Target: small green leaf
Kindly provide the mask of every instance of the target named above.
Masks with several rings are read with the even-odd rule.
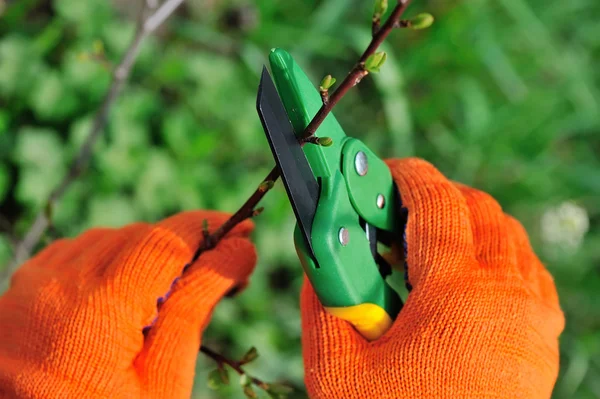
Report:
[[[317,140],[318,144],[324,147],[328,147],[332,145],[333,143],[333,139],[330,137],[318,137]]]
[[[245,354],[240,361],[240,363],[245,364],[250,362],[254,360],[259,356],[256,348],[255,347],[251,347]]]
[[[383,65],[387,58],[387,53],[383,52],[377,52],[369,56],[365,62],[364,66],[365,70],[371,73],[377,73]]]
[[[210,389],[216,390],[220,389],[224,384],[224,382],[221,376],[221,374],[220,369],[214,369],[209,373],[208,378],[208,385]]]
[[[388,0],[375,0],[374,9],[373,19],[376,20],[380,20],[383,15],[387,11],[388,5]]]
[[[425,29],[429,27],[433,24],[434,20],[434,16],[428,13],[421,13],[416,16],[410,20],[410,28],[416,30]]]
[[[320,83],[320,88],[319,86],[320,91],[325,91],[329,89],[335,84],[336,80],[335,78],[330,75],[326,75],[322,80]]]

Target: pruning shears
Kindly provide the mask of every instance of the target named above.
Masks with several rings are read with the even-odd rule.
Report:
[[[298,257],[320,301],[328,312],[349,322],[368,340],[377,339],[386,332],[402,307],[402,300],[386,281],[391,269],[377,250],[378,241],[390,245],[390,241],[400,239],[403,227],[399,194],[386,164],[358,139],[346,135],[333,114],[329,114],[317,130],[317,137],[332,137],[333,144],[327,147],[311,144],[302,145],[296,134],[301,134],[322,105],[322,97],[305,74],[288,53],[280,49],[273,49],[268,57],[275,83],[264,66],[257,96],[257,110],[297,220],[294,237]]]

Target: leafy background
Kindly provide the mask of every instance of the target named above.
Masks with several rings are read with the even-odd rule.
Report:
[[[341,102],[335,113],[347,132],[360,138],[384,157],[416,155],[434,163],[449,177],[492,193],[509,212],[525,223],[537,251],[555,276],[568,324],[561,340],[561,374],[555,390],[555,398],[600,398],[600,50],[600,3],[596,0],[415,0],[407,14],[430,11],[438,21],[428,31],[397,31],[385,45],[389,60],[379,75],[366,79]],[[52,217],[58,233],[71,237],[95,225],[119,226],[137,220],[155,221],[183,209],[208,208],[235,211],[273,164],[255,109],[255,95],[260,69],[271,47],[284,47],[292,53],[316,83],[327,72],[341,79],[369,40],[371,2],[354,0],[290,0],[282,1],[190,0],[143,48],[130,81],[112,111],[106,133],[95,148],[89,172],[71,187]],[[128,0],[20,0],[9,3],[0,0],[0,223],[0,265],[11,257],[11,235],[22,235],[76,153],[110,80],[108,65],[117,62],[131,39],[139,3]],[[266,211],[258,218],[254,237],[261,257],[250,288],[236,299],[221,303],[206,335],[205,343],[236,358],[254,344],[262,355],[248,369],[266,380],[288,380],[303,395],[298,302],[301,272],[292,243],[293,216],[281,185],[265,199]],[[206,386],[207,373],[215,365],[200,356],[195,398],[242,398],[239,386],[213,393]],[[578,212],[555,211],[565,201]],[[544,216],[561,220],[557,223],[543,224]]]

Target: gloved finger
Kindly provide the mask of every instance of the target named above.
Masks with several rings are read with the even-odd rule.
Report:
[[[516,251],[509,236],[509,232],[504,213],[497,201],[488,194],[479,190],[460,184],[455,184],[466,200],[470,213],[471,228],[473,233],[474,241],[475,255],[480,267],[489,270],[493,273],[505,275],[511,274],[515,276],[518,272]]]
[[[518,267],[521,275],[527,284],[527,288],[540,298],[545,305],[557,311],[560,311],[558,296],[553,278],[538,258],[532,248],[526,231],[519,221],[510,216],[506,215],[505,220],[515,247],[517,251]]]
[[[517,220],[507,215],[506,222],[509,227],[510,235],[517,250],[518,263],[518,267],[526,288],[531,292],[533,297],[538,298],[539,311],[535,311],[537,317],[536,330],[537,334],[544,336],[554,352],[555,356],[558,356],[557,339],[563,331],[565,323],[564,315],[560,307],[556,287],[552,276],[543,265],[535,254],[530,244],[527,232]]]
[[[226,293],[241,282],[246,281],[253,270],[256,262],[256,255],[254,247],[248,239],[235,236],[221,241],[216,248],[201,255],[197,262],[192,265],[175,284],[169,297],[160,308],[156,322],[150,329],[142,352],[136,361],[136,366],[145,380],[144,385],[157,397],[189,397],[191,393],[195,364],[201,340],[201,334],[209,322],[214,307]]]
[[[300,301],[302,324],[302,345],[306,382],[315,384],[325,380],[321,377],[332,373],[328,368],[331,364],[351,364],[357,361],[357,353],[363,351],[368,343],[349,323],[326,312],[316,295],[309,281],[305,275],[301,293]],[[323,392],[322,387],[316,387],[307,386],[308,392]]]
[[[162,300],[169,293],[176,278],[180,276],[196,250],[203,240],[203,224],[207,220],[209,231],[213,231],[228,219],[229,215],[224,213],[200,211],[179,213],[154,225],[148,225],[131,233],[129,238],[123,240],[128,244],[110,263],[104,274],[107,284],[111,284],[117,297],[124,298],[122,306],[130,308],[131,317],[139,317],[134,323],[148,326],[156,316],[157,301]],[[226,237],[248,237],[253,227],[251,221],[245,221],[232,230]]]
[[[457,185],[467,201],[471,214],[471,221],[475,242],[476,255],[480,265],[495,274],[500,276],[501,281],[505,276],[514,281],[513,287],[521,286],[521,282],[547,306],[554,310],[543,319],[550,328],[550,336],[557,337],[562,329],[562,323],[556,319],[562,319],[558,303],[558,298],[552,277],[538,259],[530,245],[527,233],[518,221],[502,212],[500,205],[489,195],[478,190],[461,185]],[[486,280],[487,290],[493,289],[491,285],[495,279],[490,279]]]
[[[428,162],[414,158],[387,161],[393,178],[398,187],[404,207],[408,208],[408,219],[405,233],[407,249],[408,278],[414,293],[419,292],[421,287],[429,283],[438,285],[450,280],[455,281],[457,277],[472,269],[477,267],[473,246],[473,238],[466,201],[457,188]]]

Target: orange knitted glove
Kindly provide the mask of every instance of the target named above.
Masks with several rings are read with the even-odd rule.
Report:
[[[306,385],[311,398],[399,399],[404,398],[549,398],[558,373],[558,338],[564,324],[553,280],[532,251],[525,231],[516,220],[504,214],[498,204],[487,194],[448,181],[432,165],[417,159],[388,161],[408,213],[406,232],[408,279],[413,288],[404,306],[391,329],[375,342],[368,343],[347,323],[324,312],[309,284],[305,283],[301,298],[304,360]]]
[[[211,229],[217,227],[227,219],[227,215],[210,212],[188,212],[174,216],[154,225],[138,223],[119,229],[93,229],[73,240],[61,240],[51,245],[20,268],[13,277],[11,287],[0,299],[0,398],[60,398],[190,398],[196,359],[201,339],[201,333],[208,324],[214,305],[233,287],[245,282],[253,269],[256,259],[254,248],[247,238],[253,227],[249,221],[239,225],[212,250],[205,253],[182,274],[183,268],[190,260],[202,237],[203,219],[207,220]]]

